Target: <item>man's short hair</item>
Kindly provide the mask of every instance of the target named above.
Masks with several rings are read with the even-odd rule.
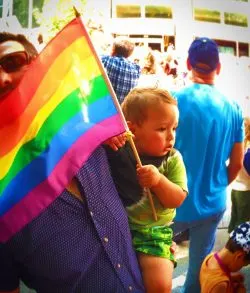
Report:
[[[29,59],[30,60],[34,59],[38,54],[38,52],[33,44],[22,34],[15,34],[8,32],[0,32],[0,44],[4,42],[11,41],[15,41],[23,45],[24,48],[28,55]]]
[[[128,58],[132,54],[134,50],[135,44],[127,38],[123,37],[117,37],[114,41],[113,46],[113,50],[112,55],[115,56],[120,56],[126,58]]]
[[[216,69],[218,64],[219,64],[219,52],[218,47],[215,41],[211,39],[205,37],[201,37],[194,40],[190,46],[188,53],[188,57],[190,64],[194,70],[203,73],[208,74]]]
[[[165,103],[175,105],[177,106],[177,101],[167,90],[158,88],[148,88],[150,87],[140,88],[139,87],[131,90],[129,94],[125,98],[121,106],[124,115],[126,120],[139,125],[144,122],[147,118],[147,110],[157,105],[161,105],[161,103]]]

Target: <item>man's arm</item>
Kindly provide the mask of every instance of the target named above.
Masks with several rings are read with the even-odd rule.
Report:
[[[227,168],[228,174],[228,184],[229,184],[237,177],[238,173],[242,167],[243,166],[244,148],[243,142],[241,143],[235,143],[233,147],[230,155],[229,164]]]

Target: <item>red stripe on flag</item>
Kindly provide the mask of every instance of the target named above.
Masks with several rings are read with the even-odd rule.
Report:
[[[77,39],[84,36],[85,31],[83,29],[77,18],[72,21],[61,31],[57,34],[56,38],[53,38],[40,54],[36,60],[30,65],[31,67],[26,73],[25,79],[23,78],[18,87],[14,90],[5,98],[0,101],[0,129],[16,119],[21,115],[29,103],[36,91],[40,83],[44,77],[48,70],[51,65],[58,56],[65,49]],[[53,48],[53,51],[50,49]]]
[[[124,127],[119,114],[115,115],[95,125],[75,142],[55,168],[48,178],[34,189],[10,210],[0,218],[0,242],[5,242],[10,239],[13,235],[19,231],[27,224],[35,218],[59,196],[63,190],[63,186],[67,186],[69,184],[70,180],[84,164],[94,150],[99,145],[109,137],[125,131]],[[88,149],[83,152],[83,148]],[[105,129],[108,131],[103,131]]]

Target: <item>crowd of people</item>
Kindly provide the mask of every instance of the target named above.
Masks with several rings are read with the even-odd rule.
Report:
[[[116,94],[139,155],[142,165],[136,159],[125,134],[111,138],[97,148],[62,193],[48,208],[9,240],[0,244],[0,292],[18,293],[20,279],[28,287],[42,293],[55,292],[88,292],[95,293],[128,292],[171,293],[173,269],[176,265],[174,237],[187,230],[189,234],[189,264],[183,293],[245,292],[241,273],[234,275],[241,267],[249,264],[250,246],[249,182],[250,178],[249,117],[243,117],[241,107],[233,100],[228,98],[216,88],[216,77],[222,72],[218,45],[208,37],[194,39],[189,48],[187,60],[187,75],[179,76],[178,61],[170,56],[163,60],[151,49],[144,57],[142,64],[131,59],[135,46],[131,41],[123,38],[116,39],[109,55],[101,56],[101,60]],[[23,35],[0,32],[0,105],[17,86],[38,54],[36,49]],[[216,231],[226,209],[226,189],[233,181],[234,185],[232,193],[233,207],[229,241],[221,251],[211,255],[216,237]],[[157,219],[152,218],[151,205],[147,191],[151,191]]]

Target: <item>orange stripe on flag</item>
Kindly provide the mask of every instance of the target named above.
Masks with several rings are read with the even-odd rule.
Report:
[[[69,72],[73,72],[71,69],[76,62],[80,62],[80,60],[74,60],[74,56],[83,61],[93,54],[92,53],[87,45],[86,39],[83,37],[73,43],[59,55],[55,61],[49,69],[40,84],[36,92],[28,105],[25,110],[18,118],[8,125],[0,130],[0,137],[6,137],[8,136],[8,140],[6,140],[2,143],[0,151],[0,157],[4,156],[7,153],[20,141],[25,134],[30,125],[40,109],[50,101],[56,91],[64,81],[65,77]],[[68,86],[70,92],[74,90],[76,86],[72,87],[72,82]],[[40,69],[36,66],[29,70],[38,70]],[[11,133],[15,135],[7,135]],[[64,84],[64,88],[67,89],[67,88]],[[65,93],[66,95],[70,93]]]
[[[40,54],[38,59],[35,60],[31,66],[36,66],[35,70],[28,70],[25,75],[25,78],[21,82],[19,87],[14,90],[4,99],[0,99],[0,129],[4,127],[8,124],[19,117],[23,112],[29,103],[37,89],[48,69],[61,52],[69,46],[75,41],[79,38],[83,37],[83,31],[79,25],[78,20],[74,19],[53,39],[49,42],[48,46],[51,50],[45,48]],[[39,63],[46,64],[43,68],[43,70],[38,70]],[[16,99],[16,97],[22,95],[22,99]],[[53,40],[53,47],[49,45]],[[19,90],[22,89],[22,92]]]

